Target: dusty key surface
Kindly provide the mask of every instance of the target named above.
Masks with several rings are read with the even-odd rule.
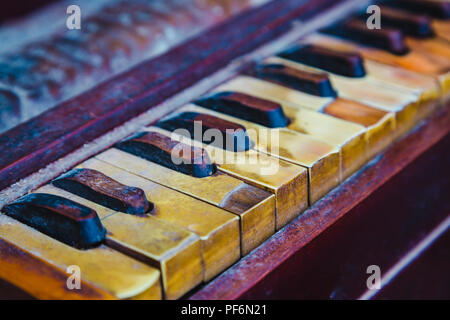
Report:
[[[329,72],[330,79],[342,98],[354,100],[373,107],[379,109],[389,112],[395,113],[396,117],[396,137],[403,135],[408,131],[416,124],[417,114],[419,107],[419,101],[418,96],[411,92],[397,88],[392,88],[380,81],[369,77],[357,78],[339,76]],[[317,69],[289,60],[273,57],[266,60],[272,62],[283,63],[293,68],[297,68],[303,70],[309,70],[313,71]]]
[[[255,143],[254,150],[278,157],[283,160],[308,168],[309,180],[309,190],[310,202],[313,203],[329,191],[339,183],[340,179],[340,160],[339,149],[318,139],[315,139],[302,134],[280,128],[273,129],[267,128],[251,122],[232,117],[193,105],[187,105],[176,112],[174,118],[179,114],[192,113],[201,114],[204,118],[217,119],[241,126],[246,128],[250,139]]]
[[[324,141],[340,148],[341,156],[341,178],[345,178],[358,169],[366,161],[367,143],[365,135],[366,131],[364,127],[337,119],[323,114],[305,109],[301,110],[288,106],[285,102],[283,105],[270,100],[255,97],[247,94],[231,91],[225,91],[244,98],[237,104],[231,104],[224,101],[223,104],[227,104],[228,108],[224,109],[215,107],[215,100],[205,100],[195,101],[194,103],[203,107],[258,124],[262,124],[256,114],[252,117],[252,112],[249,112],[245,118],[239,115],[242,112],[258,108],[259,104],[268,105],[273,105],[272,109],[282,110],[286,125],[284,127],[300,133],[305,134]],[[213,96],[222,95],[223,91],[210,94]],[[264,125],[270,127],[270,125]]]
[[[239,219],[236,215],[181,193],[160,185],[131,173],[99,160],[95,159],[91,159],[79,165],[79,167],[88,168],[100,171],[111,178],[128,185],[132,184],[142,189],[148,197],[154,199],[155,209],[149,214],[152,216],[196,234],[200,238],[202,245],[202,254],[204,269],[203,279],[207,281],[222,271],[240,258],[240,251]]]
[[[183,174],[135,155],[115,148],[112,148],[97,155],[96,158],[134,174],[192,196],[229,211],[239,216],[240,220],[241,248],[241,254],[245,255],[275,232],[275,212],[276,208],[275,195],[267,191],[250,185],[234,177],[219,171],[208,177],[198,178]]]
[[[416,116],[416,122],[420,121],[424,119],[440,106],[442,102],[441,99],[442,94],[439,82],[431,76],[412,71],[402,68],[381,63],[368,59],[364,59],[364,66],[368,77],[374,78],[380,80],[388,86],[394,88],[401,88],[402,91],[408,91],[418,96],[419,104]],[[307,43],[312,43],[332,49],[333,51],[348,52],[353,52],[339,45],[339,39],[318,34],[314,34],[301,41]]]
[[[368,129],[366,135],[369,146],[368,157],[374,156],[390,144],[393,140],[395,128],[395,115],[351,100],[344,99],[339,97],[335,99],[319,97],[295,90],[283,86],[258,79],[245,76],[238,76],[219,86],[214,90],[221,91],[229,91],[233,90],[277,102],[283,105],[298,109],[309,109],[362,125]]]
[[[450,64],[449,59],[429,52],[414,50],[410,50],[407,54],[399,56],[386,51],[361,45],[357,43],[349,41],[343,38],[327,36],[327,45],[344,50],[355,50],[362,54],[364,58],[375,61],[380,63],[402,68],[426,75],[432,76],[439,81],[443,95],[444,101],[448,101],[450,94],[450,79],[449,72]]]
[[[103,245],[92,249],[80,250],[56,240],[3,214],[0,214],[0,256],[2,260],[0,267],[0,276],[35,297],[41,299],[158,299],[162,298],[159,270],[137,261]],[[67,272],[69,266],[79,266],[81,273],[81,290],[68,290],[66,283],[69,274]]]
[[[143,217],[114,211],[71,193],[48,184],[38,189],[35,192],[43,192],[59,196],[79,203],[96,211],[100,217],[107,231],[106,244],[110,247],[145,263],[158,268],[161,272],[164,297],[168,299],[176,299],[200,283],[202,279],[203,272],[200,240],[196,235],[182,228],[167,223],[151,215]],[[159,204],[155,201],[156,207]]]
[[[243,120],[193,105],[188,105],[180,109],[184,112],[189,111],[203,113],[232,122],[240,124],[248,129],[248,134],[255,143],[255,150],[260,152],[279,157],[284,160],[308,168],[309,176],[309,195],[311,203],[315,202],[340,182],[341,173],[340,156],[339,149],[321,140],[310,137],[306,135],[281,128],[272,129],[261,126],[252,122]]]
[[[157,127],[146,127],[145,129],[152,132],[159,132],[174,139],[206,149],[212,161],[217,164],[218,170],[225,173],[242,180],[249,184],[275,194],[276,200],[276,228],[277,230],[286,224],[305,210],[308,205],[308,170],[302,167],[254,150],[250,150],[243,152],[233,152],[212,146],[208,146],[194,140],[187,141],[184,136],[177,136],[170,132]]]

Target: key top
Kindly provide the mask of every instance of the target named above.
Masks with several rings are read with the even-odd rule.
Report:
[[[439,38],[425,39],[419,39],[411,37],[407,37],[406,40],[407,43],[412,49],[425,55],[429,55],[429,54],[440,57],[443,59],[445,58],[448,62],[450,59],[450,46],[447,40]]]
[[[446,19],[450,18],[450,2],[446,1],[441,1],[419,0],[397,0],[393,1],[386,1],[384,5],[391,6],[416,13],[429,15],[429,16],[440,19]]]
[[[363,77],[366,75],[362,57],[357,52],[348,52],[344,53],[337,51],[330,50],[324,47],[306,44],[307,45],[298,45],[285,51],[281,52],[278,56],[285,59],[294,61],[318,68],[337,74],[344,76],[356,78]]]
[[[40,193],[36,193],[27,195],[7,205],[3,209],[4,213],[19,221],[36,229],[60,241],[79,249],[86,249],[95,247],[104,241],[106,232],[96,212],[91,209],[73,201],[60,197],[48,194]]]
[[[397,88],[392,88],[375,79],[369,77],[359,78],[350,78],[337,75],[330,73],[329,75],[330,79],[339,92],[340,97],[351,99],[382,110],[395,113],[396,117],[396,136],[401,136],[410,130],[417,122],[417,114],[419,107],[419,100],[417,95],[411,92]],[[311,67],[288,60],[276,57],[272,57],[266,61],[286,64],[290,67],[309,71]],[[314,72],[316,69],[312,69]]]
[[[240,217],[241,253],[244,256],[275,232],[275,212],[276,206],[275,195],[262,189],[257,188],[229,175],[219,171],[208,177],[198,178],[183,174],[135,155],[115,148],[110,149],[97,155],[95,158],[137,175],[194,197],[231,212]]]
[[[326,74],[322,73],[303,72],[280,64],[261,64],[252,69],[247,72],[248,75],[261,79],[286,86],[295,90],[306,92],[310,94],[322,97],[334,97],[338,94],[334,90]]]
[[[138,188],[123,185],[98,171],[90,169],[78,168],[80,169],[74,169],[64,174],[60,177],[52,181],[52,184],[59,188],[63,189],[116,211],[120,211],[125,213],[141,215],[145,214],[153,209],[153,204],[149,203],[143,190]]]
[[[202,241],[203,261],[205,271],[204,280],[206,281],[219,273],[238,259],[240,255],[239,242],[240,244],[238,219],[235,215],[170,189],[164,187],[108,164],[95,159],[91,159],[80,165],[81,168],[85,168],[100,171],[105,175],[123,184],[136,186],[143,190],[149,198],[154,199],[156,208],[150,215],[171,224],[173,224],[197,234]],[[87,206],[92,207],[91,203],[88,204],[85,199],[78,199],[77,201],[84,203],[85,201]],[[106,218],[104,224],[110,219]]]
[[[342,178],[345,178],[362,166],[366,159],[366,150],[365,131],[364,127],[334,119],[330,117],[314,112],[308,110],[301,112],[295,108],[284,105],[283,107],[278,103],[269,100],[256,97],[242,93],[228,91],[227,94],[239,95],[243,97],[242,102],[238,105],[234,105],[234,108],[225,108],[221,111],[214,107],[214,102],[203,104],[204,100],[196,101],[196,104],[211,110],[216,111],[258,124],[258,117],[251,117],[252,112],[243,113],[254,108],[258,108],[259,103],[267,105],[272,104],[278,108],[287,111],[290,119],[286,119],[284,127],[322,140],[335,146],[341,149],[341,156],[345,163],[341,161],[342,169]],[[222,95],[224,91],[219,91],[210,96],[218,96]],[[239,114],[246,114],[246,117],[240,117]],[[251,100],[251,103],[246,102]]]
[[[395,114],[379,110],[350,100],[344,99],[339,97],[335,99],[318,97],[265,81],[245,76],[239,76],[214,89],[218,91],[237,91],[269,100],[297,109],[304,109],[305,108],[330,115],[338,118],[362,125],[368,129],[366,134],[369,145],[368,156],[371,157],[380,152],[391,143],[395,128]],[[342,168],[346,168],[345,163]],[[343,173],[343,178],[347,175]]]
[[[161,274],[164,299],[174,299],[178,298],[202,282],[203,273],[201,245],[200,239],[196,235],[181,227],[166,222],[154,216],[155,212],[159,211],[166,212],[168,208],[155,199],[155,209],[151,214],[140,216],[118,212],[97,204],[86,199],[49,184],[36,189],[37,193],[46,193],[64,198],[81,204],[96,211],[101,219],[103,224],[107,231],[105,242],[107,246],[144,263],[159,269]],[[170,198],[170,189],[167,196]]]
[[[324,33],[341,37],[369,46],[385,50],[396,55],[404,55],[408,53],[409,49],[404,40],[404,35],[400,30],[387,28],[383,27],[382,29],[368,29],[366,23],[353,18],[352,20],[328,27],[322,30]]]
[[[310,182],[309,192],[311,204],[315,202],[339,183],[341,173],[339,149],[318,139],[315,139],[306,135],[282,129],[271,129],[243,120],[191,105],[188,105],[178,110],[184,112],[200,113],[206,116],[223,120],[241,125],[246,128],[250,137],[255,143],[255,150],[274,156],[278,157],[283,160],[308,168]]]
[[[20,288],[38,299],[161,299],[160,273],[156,268],[150,267],[103,245],[88,250],[78,250],[54,239],[3,214],[0,214],[0,258],[2,262],[0,266],[0,277]],[[74,290],[67,289],[68,266],[79,266],[81,273],[81,288]]]
[[[434,34],[431,24],[431,19],[425,15],[412,14],[405,11],[399,10],[384,5],[380,7],[382,14],[382,24],[387,26],[391,28],[400,29],[404,34],[409,35],[414,37],[425,38],[432,37]],[[368,15],[366,14],[362,16],[363,21],[367,21]]]
[[[200,178],[209,176],[215,172],[215,165],[210,160],[207,155],[203,150],[190,147],[184,146],[177,142],[172,141],[166,137],[162,137],[153,133],[141,132],[116,144],[115,147],[121,150],[134,154],[140,155],[148,160],[185,174]]]
[[[297,108],[285,104],[283,107],[288,117],[292,120],[287,128],[291,130],[306,134],[324,141],[335,146],[340,149],[341,159],[341,181],[347,178],[363,166],[367,160],[367,156],[369,152],[369,139],[367,135],[367,129],[362,125],[335,118],[328,115],[304,108]]]
[[[437,20],[433,20],[432,22],[432,26],[437,36],[438,36],[441,38],[447,40],[445,41],[450,41],[450,23],[449,21]]]
[[[157,127],[147,127],[145,129],[151,132],[157,132],[189,144],[206,149],[212,161],[216,163],[219,171],[240,179],[251,185],[268,191],[274,194],[276,198],[276,229],[278,230],[306,209],[308,205],[308,170],[302,167],[279,159],[252,149],[247,151],[240,152],[228,151],[225,149],[203,144],[195,140],[189,140],[185,136],[177,135]]]
[[[236,92],[219,92],[195,101],[195,104],[208,109],[234,116],[242,119],[251,121],[271,128],[286,127],[289,121],[286,117],[281,106],[279,104],[266,100]]]
[[[450,75],[449,77],[450,64],[449,59],[423,50],[412,50],[407,54],[403,56],[399,56],[379,49],[365,47],[343,39],[324,35],[319,36],[327,41],[327,46],[331,46],[345,50],[358,51],[366,59],[372,60],[379,63],[401,68],[431,76],[438,80],[440,84],[443,96],[444,102],[450,99]],[[315,34],[314,38],[318,36]]]
[[[168,223],[178,226],[196,234],[200,239],[202,243],[202,251],[204,270],[203,281],[208,281],[228,267],[239,259],[240,255],[239,221],[237,216],[229,212],[165,187],[104,162],[95,159],[90,159],[79,166],[100,171],[106,175],[120,182],[128,185],[132,184],[142,189],[148,197],[155,200],[156,210],[152,215]]]
[[[419,97],[419,108],[416,116],[418,122],[425,118],[439,107],[441,98],[441,91],[439,83],[433,77],[411,71],[401,68],[379,63],[369,59],[364,59],[364,65],[367,72],[367,77],[378,79],[390,87],[408,91]],[[314,34],[305,39],[305,43],[311,43],[329,48],[330,50],[344,52],[352,52],[347,49],[339,46],[339,39],[317,34]]]
[[[183,130],[183,134],[200,141],[210,142],[211,145],[231,151],[239,152],[248,150],[252,148],[253,143],[248,136],[245,127],[234,123],[217,118],[191,112],[185,112],[172,117],[169,116],[158,122],[156,126],[169,131]],[[211,138],[206,138],[208,134],[208,131],[213,132]],[[214,136],[217,134],[225,139],[218,139]]]

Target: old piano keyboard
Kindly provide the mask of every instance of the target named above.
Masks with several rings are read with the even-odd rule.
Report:
[[[4,206],[0,215],[0,277],[36,298],[175,299],[191,294],[201,285],[210,281],[256,248],[409,132],[428,117],[448,107],[450,96],[450,2],[427,0],[382,2],[382,30],[366,28],[367,15],[357,12],[295,41],[262,60],[248,64],[237,74],[155,122],[144,126],[128,137],[87,159],[43,185]],[[67,267],[78,265],[82,275],[82,290],[66,290]],[[224,144],[213,136],[217,133],[235,143]]]

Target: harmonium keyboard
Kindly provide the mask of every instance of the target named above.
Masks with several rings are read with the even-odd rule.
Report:
[[[0,298],[75,299],[369,299],[449,297],[450,149],[450,0],[396,0],[379,2],[355,0],[239,0],[83,1],[70,9],[70,1],[38,1],[28,8],[19,0],[2,10],[0,32]],[[380,286],[374,290],[367,284],[374,269],[380,270]]]

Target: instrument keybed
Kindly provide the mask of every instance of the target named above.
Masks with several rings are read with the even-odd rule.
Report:
[[[71,265],[80,265],[87,285],[95,287],[101,297],[126,298],[177,299],[219,275],[321,199],[440,108],[447,108],[450,95],[450,43],[444,34],[449,22],[436,19],[447,15],[446,6],[427,5],[431,0],[416,0],[430,16],[424,17],[412,12],[399,0],[395,9],[387,8],[389,29],[369,30],[358,16],[298,40],[292,45],[248,68],[189,103],[89,159],[45,185],[4,207],[0,216],[0,245],[16,247],[27,256],[39,255],[40,261],[60,275]],[[52,297],[52,293],[30,285],[24,289],[38,297]],[[63,228],[75,225],[74,235]],[[116,280],[108,282],[107,277],[117,276]],[[8,276],[8,271],[1,271],[0,276]],[[59,297],[66,297],[64,293],[55,293]],[[78,233],[89,237],[76,238]]]

